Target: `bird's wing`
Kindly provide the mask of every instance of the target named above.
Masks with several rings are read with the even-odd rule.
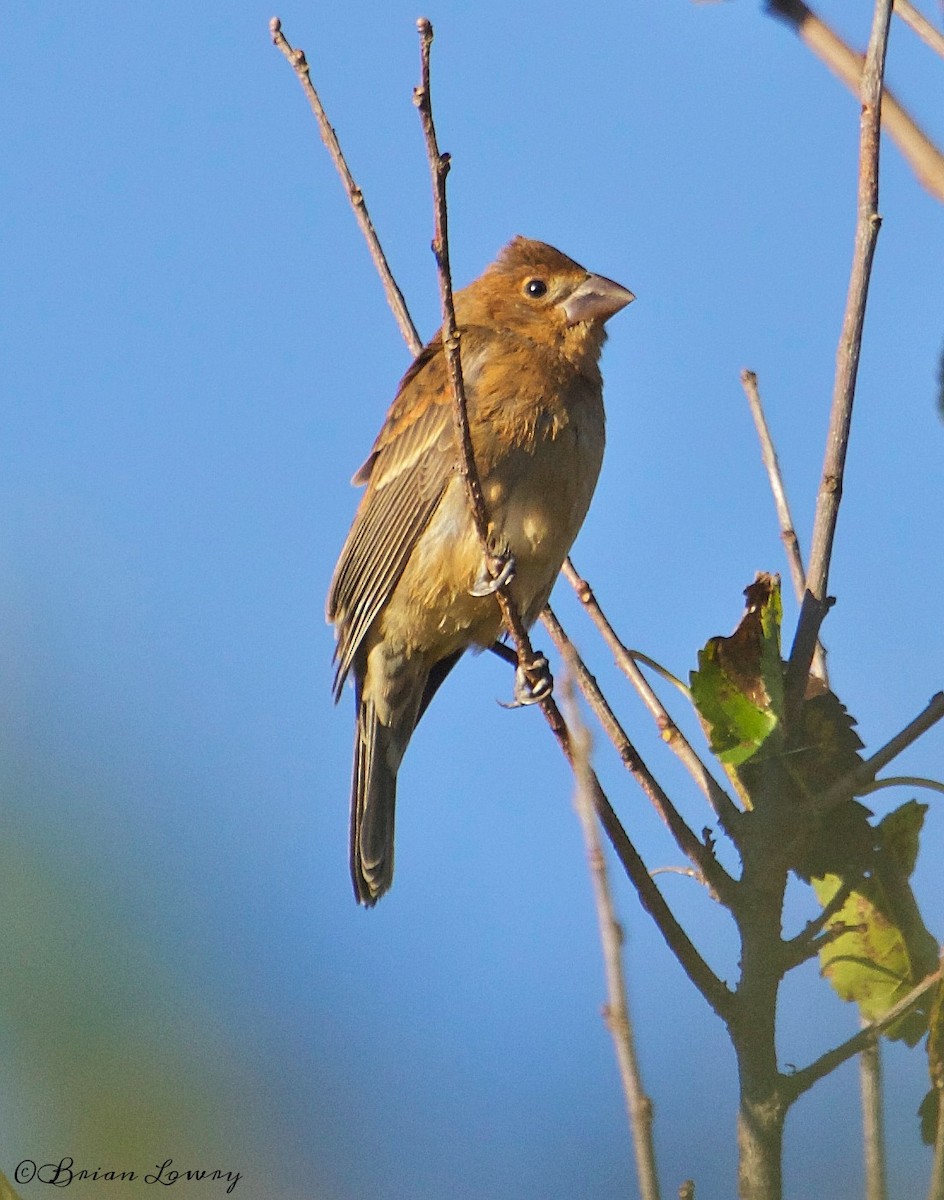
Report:
[[[354,481],[369,484],[340,557],[329,592],[326,616],[337,625],[335,694],[337,698],[363,638],[391,594],[419,538],[428,523],[455,468],[455,438],[444,356],[438,339],[424,350],[405,377],[371,454]],[[474,355],[468,382],[474,385]]]

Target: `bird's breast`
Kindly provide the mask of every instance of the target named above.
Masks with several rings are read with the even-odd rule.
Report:
[[[528,625],[538,616],[585,517],[601,467],[605,437],[602,403],[592,398],[575,411],[534,423],[532,436],[520,444],[483,457],[490,461],[482,476],[483,493],[495,546],[516,559],[516,575],[511,589],[523,618]],[[450,480],[429,524],[421,535],[383,617],[384,635],[435,651],[439,658],[470,642],[489,645],[497,638],[502,624],[496,599],[469,594],[481,575],[483,564],[482,549],[471,518],[465,484],[457,472]]]

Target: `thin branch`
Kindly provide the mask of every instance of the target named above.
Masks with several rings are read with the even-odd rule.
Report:
[[[739,820],[743,815],[697,754],[660,701],[603,612],[589,583],[579,575],[570,558],[564,561],[562,573],[574,590],[582,604],[599,630],[621,669],[636,689],[656,723],[663,739],[681,760],[715,812],[722,826],[737,846]]]
[[[581,690],[619,754],[624,764],[639,784],[668,828],[680,849],[698,868],[702,878],[721,902],[732,907],[736,882],[721,866],[710,847],[698,838],[654,777],[613,712],[597,683],[551,609],[548,605],[542,615],[542,620],[563,660],[568,663]]]
[[[879,1018],[865,1026],[844,1042],[823,1054],[811,1064],[783,1078],[784,1101],[789,1105],[821,1079],[858,1053],[915,1006],[939,983],[942,977],[942,971],[940,967],[918,984],[904,997]]]
[[[853,796],[862,794],[862,789],[873,782],[876,773],[880,770],[944,717],[944,692],[938,692],[931,700],[924,710],[898,734],[876,752],[828,789],[816,802],[817,811],[825,812]]]
[[[576,779],[575,804],[583,831],[597,911],[607,985],[607,1001],[604,1011],[605,1021],[613,1039],[623,1087],[635,1156],[641,1200],[659,1200],[660,1195],[653,1137],[653,1105],[643,1086],[629,1011],[622,958],[623,931],[617,918],[600,838],[589,773],[591,742],[589,733],[581,719],[572,690],[567,688],[565,699],[574,750],[574,771]]]
[[[388,303],[396,319],[402,335],[414,356],[422,350],[422,342],[409,314],[404,298],[393,276],[368,212],[362,191],[355,182],[342,151],[334,129],[331,125],[310,76],[310,69],[302,49],[293,49],[283,35],[279,18],[273,17],[269,26],[273,42],[283,53],[298,77],[318,124],[322,140],[338,172],[382,283]]]
[[[761,400],[756,373],[746,369],[741,372],[740,378],[757,431],[763,464],[766,470],[776,509],[779,525],[796,597],[802,603],[806,585],[806,573],[798,538],[790,509],[779,461]],[[813,670],[824,682],[828,683],[828,676],[823,646],[817,642],[813,660]]]
[[[430,54],[434,33],[431,21],[421,17],[416,23],[420,38],[421,66],[421,82],[414,92],[414,102],[418,110],[425,138],[433,188],[435,227],[432,247],[437,263],[443,314],[442,340],[453,394],[453,415],[460,448],[458,467],[465,483],[471,515],[481,544],[486,565],[491,570],[494,559],[490,552],[488,516],[472,443],[462,371],[459,333],[455,313],[449,257],[446,180],[450,167],[450,156],[440,152],[433,119],[430,86]],[[510,593],[510,579],[496,587],[495,596],[500,607],[505,627],[513,638],[518,655],[519,666],[529,679],[538,679],[535,657],[527,631]]]
[[[894,0],[894,12],[936,53],[944,58],[944,35],[933,25],[907,0]]]
[[[827,591],[831,558],[841,496],[872,262],[881,221],[878,211],[881,110],[884,67],[891,14],[892,0],[877,0],[861,83],[861,103],[858,205],[855,245],[844,319],[837,352],[836,373],[821,485],[817,502],[805,595],[787,673],[787,710],[795,715],[802,701],[820,629],[828,608]]]
[[[845,84],[855,95],[859,95],[864,57],[855,51],[801,0],[768,0],[767,9],[792,25],[800,38]],[[944,201],[944,155],[891,93],[885,90],[882,107],[882,123],[911,167],[920,183],[938,200]]]

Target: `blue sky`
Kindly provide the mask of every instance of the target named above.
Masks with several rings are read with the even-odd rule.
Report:
[[[462,663],[424,720],[401,771],[396,888],[373,913],[354,907],[345,862],[352,701],[333,707],[323,597],[357,499],[347,480],[362,461],[409,359],[294,77],[267,37],[270,7],[164,4],[6,5],[1,27],[4,465],[0,478],[0,640],[4,832],[0,842],[0,1167],[72,1155],[78,1165],[149,1170],[162,1160],[242,1171],[242,1196],[459,1200],[626,1196],[634,1185],[616,1068],[599,1012],[605,991],[571,779],[537,712],[503,712],[512,680],[492,656]],[[514,233],[540,238],[634,290],[639,301],[613,320],[604,359],[609,444],[600,487],[573,556],[626,640],[685,676],[707,637],[732,630],[754,571],[784,569],[774,514],[737,375],[757,370],[804,544],[811,524],[854,230],[858,105],[790,33],[751,4],[440,3],[435,4],[434,97],[441,145],[450,151],[452,261],[458,285],[475,277]],[[832,589],[840,599],[825,628],[834,685],[874,749],[906,723],[944,682],[940,618],[944,432],[934,404],[944,329],[943,212],[885,146],[879,239]],[[427,169],[410,90],[417,81],[416,7],[380,0],[341,6],[281,5],[285,35],[304,50],[422,334],[439,324]],[[734,1075],[726,1040],[621,881],[631,993],[667,1195],[692,1176],[704,1200],[733,1194]],[[787,1195],[860,1196],[856,1070],[847,1066],[790,1116]],[[710,819],[563,586],[553,602],[649,762],[698,828]],[[927,1085],[921,1057],[892,1046],[886,1058],[893,1192],[919,1195],[928,1169],[912,1115]],[[800,1065],[856,1027],[810,967],[784,989],[782,1056]],[[901,24],[893,29],[888,79],[941,143],[940,64]],[[599,736],[595,761],[613,800],[651,867],[679,861],[656,819]],[[736,954],[723,920],[691,880],[663,875],[664,891],[719,971],[731,978]],[[943,934],[941,801],[933,796],[915,889],[935,936]],[[900,762],[902,771],[940,776],[944,733],[938,728]],[[821,8],[855,44],[865,45],[870,12],[834,0]],[[797,925],[810,910],[799,893],[788,914]]]

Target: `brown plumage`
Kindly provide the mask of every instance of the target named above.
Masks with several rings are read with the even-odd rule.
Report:
[[[502,631],[496,596],[470,594],[483,576],[483,557],[457,463],[451,392],[440,333],[408,369],[368,459],[353,480],[367,486],[334,573],[326,613],[337,629],[335,698],[350,671],[354,674],[357,710],[351,814],[351,870],[357,900],[371,906],[392,884],[396,772],[415,726],[436,689],[466,648],[492,646]],[[604,415],[599,357],[605,337],[604,322],[634,298],[626,289],[586,270],[547,244],[517,237],[479,279],[455,295],[455,303],[471,434],[496,549],[516,563],[511,593],[527,626],[539,615],[586,514],[599,472],[604,448]]]

